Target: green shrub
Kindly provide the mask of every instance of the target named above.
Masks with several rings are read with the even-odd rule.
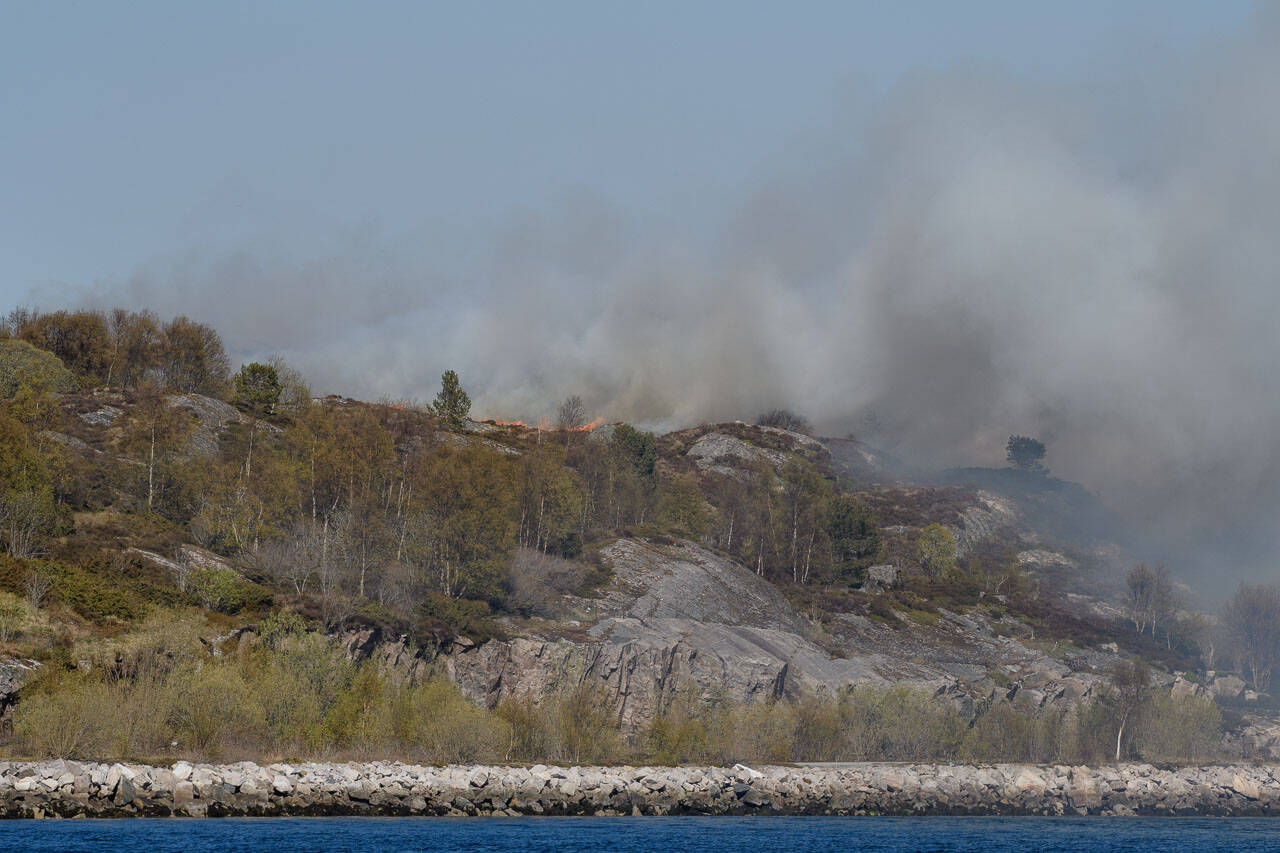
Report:
[[[35,694],[24,697],[15,715],[15,734],[34,755],[43,758],[84,758],[93,756],[98,745],[102,708],[109,707],[102,683],[76,678],[67,680],[52,692]]]
[[[1221,711],[1212,700],[1193,696],[1185,696],[1176,699],[1164,692],[1149,697],[1136,722],[1133,743],[1134,747],[1143,760],[1154,762],[1210,761],[1220,759],[1222,755],[1221,741],[1223,722]]]
[[[304,634],[306,629],[306,623],[299,614],[289,611],[275,611],[262,619],[258,626],[258,636],[263,645],[270,649],[277,650],[289,639]]]

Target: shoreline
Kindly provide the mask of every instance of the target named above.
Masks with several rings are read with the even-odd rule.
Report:
[[[820,766],[694,767],[419,766],[390,762],[345,763],[193,764],[183,761],[168,767],[55,760],[39,762],[0,762],[0,818],[187,816],[191,817],[367,815],[403,816],[652,815],[1108,815],[1280,816],[1280,785],[1273,766],[1240,764],[1160,769],[1145,763],[1084,767],[1009,764],[965,765],[864,763]]]

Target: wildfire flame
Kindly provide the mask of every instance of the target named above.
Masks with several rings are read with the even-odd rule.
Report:
[[[605,423],[605,419],[602,417],[598,417],[589,423],[580,427],[575,427],[570,431],[583,432],[591,432]]]
[[[489,418],[482,422],[507,427],[512,427],[542,431],[553,431],[553,426],[548,419],[542,418],[535,427],[518,420],[510,421],[494,418]],[[579,427],[569,428],[573,432],[591,432],[606,423],[605,418],[597,417],[589,423]]]

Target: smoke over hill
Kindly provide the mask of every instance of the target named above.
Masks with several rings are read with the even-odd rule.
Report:
[[[1133,68],[1120,61],[1102,78],[1070,84],[1033,83],[981,65],[918,73],[881,98],[840,103],[824,131],[802,134],[748,190],[650,222],[583,191],[554,209],[514,214],[498,228],[429,224],[396,233],[361,226],[334,234],[266,235],[145,262],[130,276],[66,295],[73,302],[144,305],[166,315],[182,311],[217,326],[243,358],[281,352],[327,392],[428,398],[446,366],[459,370],[481,413],[535,421],[569,393],[581,394],[594,413],[663,427],[752,416],[764,407],[792,406],[827,433],[865,433],[870,412],[904,455],[924,464],[1002,464],[1004,439],[1012,432],[1044,438],[1053,470],[1095,488],[1193,575],[1259,577],[1272,569],[1280,495],[1280,334],[1280,171],[1274,167],[1280,144],[1280,10],[1269,6],[1233,41]]]

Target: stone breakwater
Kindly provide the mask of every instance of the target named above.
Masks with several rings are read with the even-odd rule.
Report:
[[[1240,765],[1162,769],[1143,764],[1090,767],[1014,765],[929,765],[861,764],[821,766],[713,767],[599,767],[415,766],[398,763],[198,764],[179,762],[169,767],[60,761],[0,763],[0,815],[5,817],[307,815],[699,815],[786,814],[790,815],[1065,814],[1124,815],[1280,815],[1280,784],[1272,767]]]

